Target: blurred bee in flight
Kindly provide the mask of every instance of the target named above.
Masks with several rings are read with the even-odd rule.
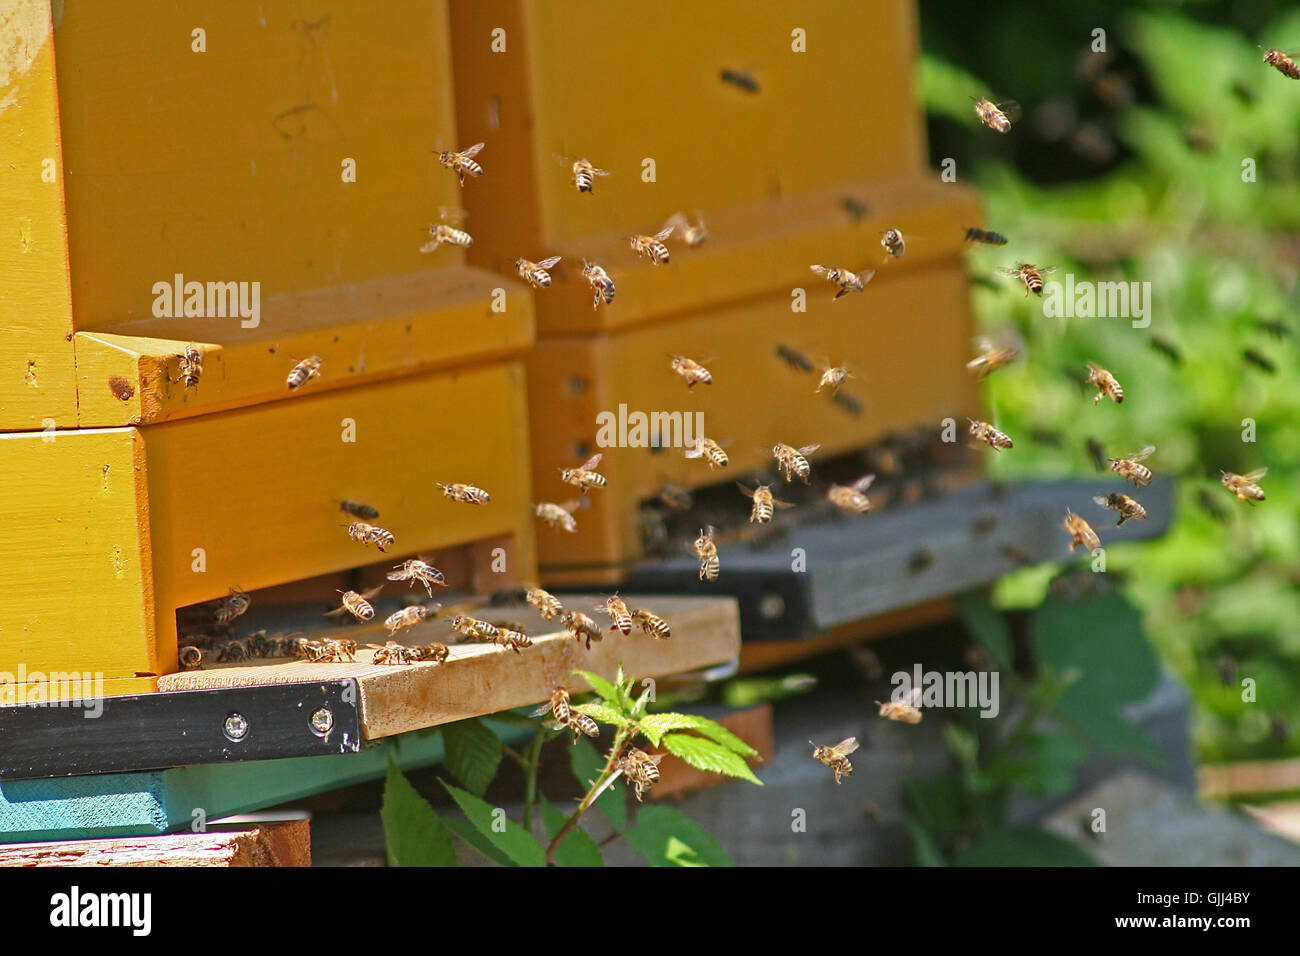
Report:
[[[1057,270],[1057,266],[1038,267],[1030,264],[1022,264],[1015,269],[999,268],[995,270],[1001,275],[1020,279],[1026,287],[1026,296],[1031,292],[1038,295],[1042,294],[1044,284],[1042,276],[1051,274]]]
[[[557,528],[566,532],[573,533],[577,531],[577,523],[572,512],[583,505],[583,499],[573,499],[560,504],[546,502],[535,504],[535,514],[553,528]]]
[[[339,505],[341,511],[353,517],[366,520],[376,520],[379,516],[379,512],[374,508],[362,503],[350,500],[342,500]]]
[[[1134,499],[1126,495],[1118,493],[1111,493],[1105,496],[1096,496],[1092,499],[1100,506],[1116,510],[1120,516],[1116,527],[1122,526],[1125,521],[1133,518],[1145,521],[1147,514],[1145,508]]]
[[[535,263],[529,260],[522,258],[517,259],[514,264],[517,274],[535,288],[547,288],[551,286],[552,280],[549,270],[553,268],[560,262],[562,257],[558,256],[553,256]]]
[[[644,235],[634,235],[628,240],[633,251],[638,255],[648,259],[654,266],[668,263],[670,259],[669,251],[664,243],[670,236],[674,230],[674,225],[668,225],[652,236]]]
[[[448,223],[448,219],[452,217],[452,213],[444,206],[440,211],[442,222],[428,226],[430,241],[420,247],[420,253],[432,253],[445,243],[462,247],[469,247],[473,245],[473,238],[469,233]],[[458,214],[455,219],[458,223],[463,214]]]
[[[546,621],[552,620],[555,616],[564,612],[563,604],[549,592],[539,587],[526,590],[525,599],[529,605],[533,606]]]
[[[849,486],[837,485],[833,484],[828,491],[827,498],[839,509],[850,514],[865,515],[871,510],[871,502],[865,493],[873,483],[876,478],[875,474],[868,474],[859,479]]]
[[[689,358],[678,355],[671,355],[671,369],[678,374],[686,381],[689,389],[698,384],[711,385],[713,380],[711,373],[704,365]]]
[[[833,394],[838,393],[840,388],[853,376],[846,367],[830,367],[829,363],[823,362],[823,372],[815,392],[820,393],[823,388],[830,388]]]
[[[1094,405],[1098,404],[1103,398],[1110,398],[1117,404],[1123,402],[1124,394],[1122,387],[1115,377],[1107,370],[1090,361],[1087,364],[1089,369],[1087,381],[1098,389],[1098,393],[1094,399]]]
[[[905,252],[905,243],[901,231],[895,228],[891,228],[882,232],[881,244],[890,258],[901,258]]]
[[[1261,468],[1243,475],[1221,471],[1221,483],[1238,498],[1249,503],[1265,500],[1265,493],[1257,482],[1267,474],[1267,468]]]
[[[966,364],[967,370],[974,372],[981,381],[994,371],[1005,366],[1015,359],[1018,352],[1013,348],[996,348],[993,342],[986,337],[980,337],[975,341],[976,348],[979,353],[976,357]]]
[[[875,273],[875,269],[866,269],[858,273],[843,269],[826,267],[821,265],[814,265],[810,267],[813,272],[840,287],[833,299],[837,299],[851,292],[861,293],[867,283],[871,280]]]
[[[995,104],[988,99],[971,97],[974,101],[974,111],[981,123],[994,131],[1005,134],[1010,131],[1013,119],[1018,119],[1021,112],[1019,105],[1014,101],[1005,101]]]
[[[1005,245],[1008,241],[1006,237],[999,233],[988,231],[978,228],[967,228],[965,232],[965,241],[993,245]]]
[[[603,634],[600,628],[592,618],[581,612],[569,610],[561,616],[561,621],[570,635],[580,642],[585,641],[586,650],[590,651],[592,641],[603,641]]]
[[[435,487],[441,488],[445,497],[450,498],[455,501],[479,505],[489,503],[491,499],[489,493],[485,490],[466,483],[456,483],[446,484],[435,482]]]
[[[460,152],[444,151],[438,153],[438,159],[441,164],[457,173],[461,187],[463,188],[466,175],[477,177],[483,175],[483,168],[473,159],[481,150],[485,144],[480,142]]]
[[[1063,524],[1064,530],[1071,536],[1070,551],[1074,551],[1076,546],[1081,546],[1091,553],[1101,547],[1100,540],[1086,520],[1079,516],[1074,514],[1067,508],[1067,515]]]
[[[297,390],[313,378],[319,377],[322,360],[319,356],[312,355],[294,365],[287,377],[287,387],[291,390]]]
[[[911,688],[906,700],[894,700],[883,702],[876,701],[879,708],[879,716],[895,721],[916,724],[920,722],[923,716],[919,708],[922,692],[921,687]]]
[[[999,451],[1003,448],[1013,448],[1014,444],[1011,438],[990,424],[985,422],[973,420],[968,418],[970,434],[980,441],[990,446],[994,451]]]
[[[692,225],[686,216],[679,212],[670,217],[665,225],[673,228],[688,248],[695,248],[702,244],[710,238],[702,213],[696,212],[697,225]]]

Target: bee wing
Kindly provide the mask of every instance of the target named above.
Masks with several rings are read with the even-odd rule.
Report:
[[[559,504],[559,507],[566,512],[571,512],[590,505],[590,499],[570,499]]]
[[[529,712],[528,716],[533,717],[539,717],[543,716],[551,711],[552,707],[551,703],[548,701]]]
[[[854,491],[861,493],[866,491],[872,485],[876,478],[875,473],[866,475],[859,479],[851,486]]]
[[[665,227],[673,227],[671,228],[685,227],[689,224],[687,218],[682,212],[676,212],[665,221]]]
[[[1086,365],[1090,371],[1097,372],[1102,370],[1095,362],[1091,361],[1087,361]]]
[[[347,607],[341,606],[331,611],[325,612],[325,616],[335,617],[336,616],[340,616],[348,612]]]
[[[799,454],[806,456],[812,454],[820,448],[820,443],[816,443],[808,446],[803,446],[798,449]]]
[[[578,469],[582,471],[592,471],[598,466],[603,456],[603,453],[598,453],[593,456]]]
[[[441,244],[441,240],[435,239],[422,245],[419,249],[419,253],[431,253],[437,250]]]
[[[1250,482],[1255,482],[1264,477],[1268,473],[1268,468],[1264,467],[1250,472],[1242,476],[1245,481]]]
[[[1103,507],[1109,507],[1106,497],[1102,496],[1094,496],[1092,500],[1097,504]]]
[[[870,282],[877,271],[873,269],[865,269],[858,273],[858,278],[864,285]]]
[[[380,584],[362,593],[362,597],[369,600],[378,595],[383,589],[384,585]]]
[[[554,159],[561,165],[572,165],[573,161],[570,157],[564,155],[558,152],[553,152]]]
[[[830,268],[819,265],[813,265],[809,267],[817,274],[824,277],[832,271]]]
[[[974,348],[979,355],[982,356],[995,350],[995,345],[990,337],[981,335],[976,337],[972,340]]]
[[[1019,103],[1013,100],[1009,100],[997,103],[997,108],[1012,122],[1017,122],[1023,115],[1023,110]]]
[[[1041,267],[1036,270],[1039,274],[1041,276],[1049,275],[1057,271],[1058,266],[1053,265],[1051,266]]]
[[[481,142],[473,145],[460,153],[461,156],[465,158],[473,158],[484,147],[485,143]]]
[[[562,257],[558,256],[554,256],[540,261],[536,265],[543,269],[551,269],[560,262]]]
[[[745,496],[752,499],[755,495],[755,491],[749,488],[740,482],[736,482],[736,485]]]
[[[784,509],[795,507],[793,503],[788,502],[773,498],[773,502],[772,502],[775,508]]]
[[[999,275],[1010,277],[1019,277],[1020,273],[1020,269],[1013,269],[1004,267],[1000,267],[995,270]]]
[[[702,447],[698,445],[694,447],[684,449],[684,455],[686,458],[693,459],[698,458],[703,456],[704,452]]]
[[[847,756],[853,753],[859,748],[860,744],[855,737],[849,737],[836,744],[831,749],[840,755]]]
[[[1150,456],[1156,449],[1154,445],[1148,445],[1134,455],[1130,456],[1129,460],[1133,462],[1139,462],[1144,460]]]
[[[600,176],[607,176],[612,175],[611,171],[606,170],[592,167],[594,168],[590,171],[595,175]]]
[[[668,239],[675,227],[673,226],[667,226],[654,235],[654,239],[661,241]]]

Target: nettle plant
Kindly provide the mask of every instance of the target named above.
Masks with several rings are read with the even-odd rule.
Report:
[[[758,752],[717,722],[698,715],[648,711],[655,692],[652,682],[634,697],[635,680],[624,676],[622,665],[612,683],[591,672],[579,671],[596,696],[572,708],[613,730],[613,740],[603,757],[592,743],[577,736],[569,751],[571,771],[586,792],[568,816],[538,791],[538,773],[543,745],[572,729],[505,711],[490,718],[493,723],[536,730],[521,752],[505,744],[488,723],[474,718],[441,727],[446,749],[445,768],[462,786],[440,781],[465,818],[442,818],[405,778],[391,758],[382,809],[389,866],[457,866],[455,836],[493,862],[506,866],[603,866],[602,848],[620,838],[653,865],[700,866],[730,865],[730,860],[715,839],[678,810],[663,806],[639,806],[634,816],[629,811],[626,792],[619,783],[632,787],[639,801],[658,778],[657,763],[664,752],[676,756],[692,767],[762,785],[745,760]],[[506,756],[518,763],[524,773],[523,816],[519,824],[482,798]],[[598,845],[583,827],[583,818],[594,806],[614,832]],[[545,844],[534,835],[534,816],[538,811],[547,837]]]

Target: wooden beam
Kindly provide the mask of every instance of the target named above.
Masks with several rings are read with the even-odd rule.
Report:
[[[306,819],[254,826],[248,829],[177,834],[146,837],[75,840],[0,845],[0,867],[27,867],[112,866],[117,867],[172,866],[243,867],[268,866],[306,867],[311,866],[310,823]]]

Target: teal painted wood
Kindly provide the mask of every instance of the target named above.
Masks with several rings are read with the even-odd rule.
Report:
[[[120,773],[45,779],[0,781],[0,843],[153,835],[192,828],[199,810],[207,823],[231,815],[250,812],[338,788],[383,777],[387,773],[389,753],[402,769],[437,763],[445,757],[442,735],[435,728],[389,737],[359,753],[196,766],[138,773]],[[488,722],[507,743],[532,736],[529,728]]]

